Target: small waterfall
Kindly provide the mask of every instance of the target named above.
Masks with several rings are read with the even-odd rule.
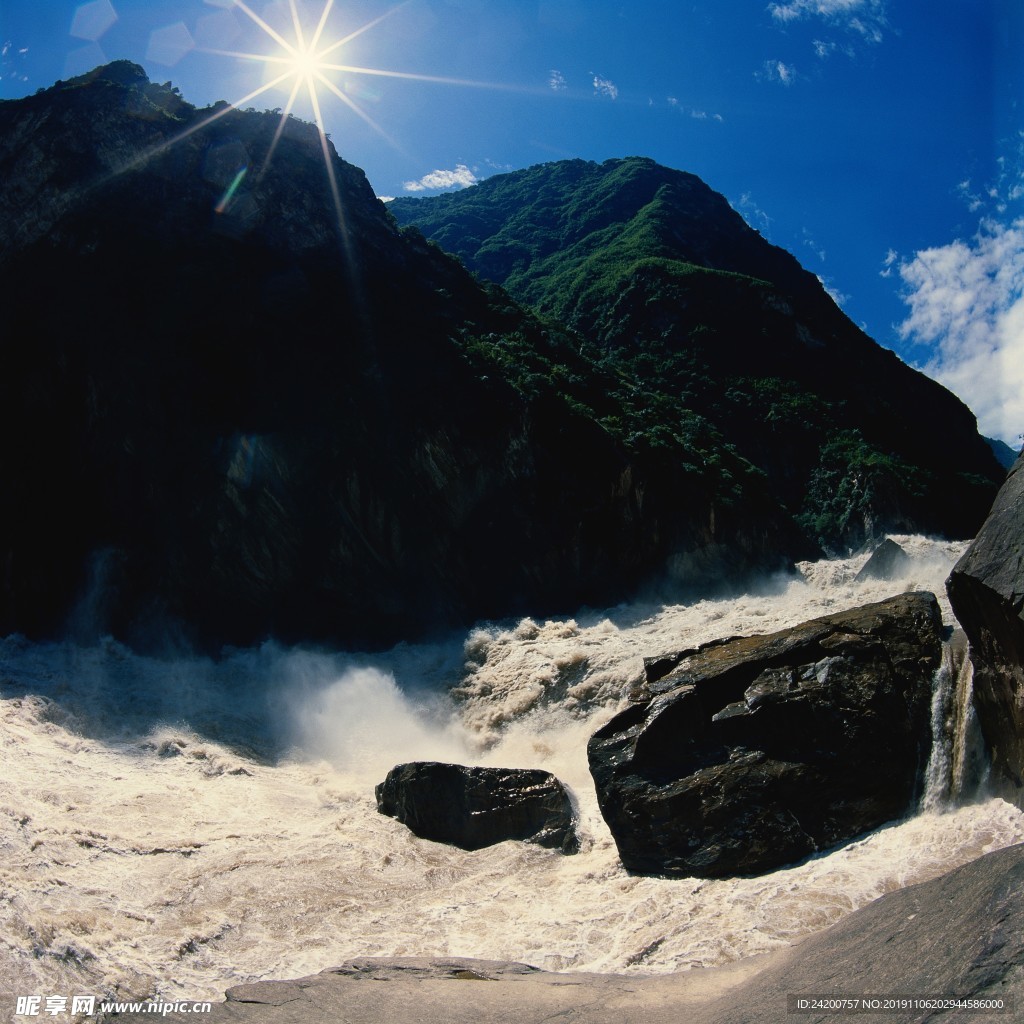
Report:
[[[965,638],[959,635],[943,645],[942,662],[934,678],[931,712],[932,749],[925,775],[925,786],[920,806],[922,811],[938,812],[976,800],[983,796],[988,778],[989,761],[973,703],[973,668]]]

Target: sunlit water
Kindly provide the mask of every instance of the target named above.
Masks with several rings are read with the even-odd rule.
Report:
[[[898,582],[852,582],[865,557],[802,565],[802,579],[767,581],[760,594],[665,608],[620,607],[566,621],[482,627],[445,645],[402,645],[386,655],[354,656],[265,648],[230,654],[220,661],[144,659],[111,642],[91,649],[0,640],[0,730],[4,783],[0,796],[0,989],[8,992],[218,998],[226,987],[248,980],[304,976],[359,955],[455,955],[520,960],[550,969],[656,973],[724,963],[786,945],[893,889],[930,878],[989,851],[1024,840],[1024,814],[998,799],[919,815],[804,864],[757,879],[693,881],[630,877],[621,867],[586,770],[586,741],[642,676],[642,658],[729,635],[766,632],[909,589],[930,589],[942,598],[944,577],[964,546],[899,536],[915,562]],[[551,770],[569,785],[579,808],[582,851],[576,857],[513,842],[471,853],[417,839],[400,824],[377,813],[372,789],[397,762],[425,758]]]

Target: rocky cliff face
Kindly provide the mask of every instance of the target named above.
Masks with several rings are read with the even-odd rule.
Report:
[[[0,632],[109,631],[138,643],[152,642],[173,626],[203,644],[249,643],[268,635],[372,646],[482,618],[620,599],[632,586],[671,567],[694,586],[724,573],[776,567],[808,550],[758,475],[728,452],[713,471],[681,461],[678,446],[629,445],[556,381],[555,366],[598,398],[606,392],[599,367],[576,354],[569,338],[474,278],[420,235],[399,230],[360,172],[328,148],[342,208],[337,217],[315,128],[290,119],[269,162],[279,117],[218,107],[197,111],[169,87],[151,85],[140,68],[121,62],[25,99],[0,103],[0,297],[6,317],[0,401],[0,464],[6,487],[0,522]]]
[[[639,157],[605,162],[563,161],[495,177],[459,194],[394,201],[389,207],[401,223],[414,224],[480,275],[503,285],[517,298],[573,327],[605,365],[616,369],[620,405],[605,421],[638,434],[681,437],[699,451],[702,437],[715,436],[718,450],[730,448],[767,474],[773,492],[812,536],[834,550],[855,547],[889,532],[925,531],[967,537],[977,532],[1002,474],[968,410],[953,396],[874,343],[843,315],[815,278],[788,253],[768,243],[700,179]]]
[[[977,538],[954,568],[946,584],[952,606],[969,639],[974,673],[974,701],[980,725],[989,748],[998,783],[1019,806],[1024,800],[1024,460],[1019,458],[998,494],[991,511]]]

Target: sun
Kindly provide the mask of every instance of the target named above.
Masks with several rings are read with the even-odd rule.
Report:
[[[233,6],[260,28],[266,38],[274,45],[269,52],[210,51],[221,55],[263,64],[271,79],[244,100],[247,101],[275,87],[290,90],[285,116],[291,113],[300,95],[308,94],[317,128],[325,132],[321,110],[321,89],[330,92],[378,132],[387,137],[383,131],[355,101],[333,81],[336,73],[375,75],[431,80],[429,76],[422,76],[337,63],[338,53],[349,43],[412,1],[407,0],[357,29],[344,35],[334,36],[328,30],[335,0],[325,0],[316,25],[304,22],[297,0],[286,0],[291,19],[291,28],[276,27],[243,0],[233,0]]]
[[[255,188],[268,171],[289,119],[301,97],[307,97],[319,138],[342,245],[346,250],[350,248],[346,220],[335,170],[335,156],[324,125],[322,98],[335,97],[397,149],[401,149],[334,78],[341,74],[346,82],[353,76],[376,76],[427,83],[519,91],[514,87],[493,83],[351,65],[339,62],[340,54],[348,44],[417,0],[404,0],[355,30],[335,35],[328,29],[336,0],[324,0],[318,19],[304,19],[297,0],[278,0],[275,11],[265,18],[244,0],[229,0],[231,6],[245,15],[271,44],[265,53],[207,49],[203,52],[262,65],[266,73],[263,84],[237,100],[216,106],[211,114],[185,129],[180,135],[138,156],[126,168],[137,165],[272,90],[281,89],[289,95],[276,130],[258,172],[246,179]],[[242,177],[238,177],[216,209],[227,209]]]
[[[336,84],[335,76],[374,76],[427,83],[505,90],[508,86],[487,82],[361,66],[338,62],[339,53],[350,43],[417,0],[405,0],[353,31],[335,37],[329,30],[330,19],[336,0],[325,0],[315,27],[303,21],[297,0],[286,0],[291,20],[290,28],[276,27],[258,13],[244,0],[232,0],[233,6],[251,20],[275,46],[269,53],[212,50],[208,52],[264,64],[271,80],[233,106],[249,101],[267,90],[280,87],[291,90],[286,114],[291,112],[301,93],[308,93],[317,127],[324,132],[321,110],[321,90],[332,94],[396,148],[396,144],[347,91]]]
[[[307,81],[315,76],[323,70],[323,65],[315,51],[308,48],[299,48],[291,58],[288,63],[298,77]]]

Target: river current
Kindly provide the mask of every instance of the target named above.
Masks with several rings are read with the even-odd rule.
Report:
[[[830,924],[889,890],[931,878],[994,849],[1024,840],[1024,813],[998,799],[951,800],[939,757],[919,812],[834,851],[760,878],[706,881],[635,878],[624,872],[598,808],[586,763],[586,739],[622,705],[626,690],[642,677],[642,659],[723,636],[767,632],[913,588],[934,591],[952,623],[942,581],[966,545],[896,536],[914,560],[898,581],[853,581],[866,557],[801,564],[799,578],[769,580],[743,596],[671,606],[637,604],[577,614],[574,619],[481,625],[449,642],[400,646],[384,654],[369,655],[280,648],[228,651],[217,661],[191,656],[148,658],[108,641],[89,647],[0,639],[0,737],[4,782],[0,795],[0,992],[215,1000],[234,983],[305,976],[362,955],[453,955],[518,960],[551,970],[656,973],[710,967],[778,948]],[[578,806],[583,849],[576,857],[513,842],[470,853],[419,839],[376,810],[373,788],[394,764],[419,758],[551,770],[568,785]],[[944,735],[942,701],[936,704],[936,731]]]

